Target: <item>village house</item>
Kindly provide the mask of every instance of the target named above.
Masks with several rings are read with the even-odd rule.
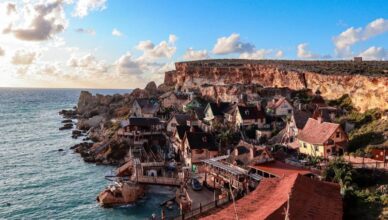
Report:
[[[215,219],[230,220],[238,219],[251,220],[276,219],[319,219],[342,220],[343,216],[343,203],[339,185],[312,179],[295,173],[291,175],[282,176],[278,178],[266,178],[261,181],[256,189],[246,196],[238,200],[233,204],[228,204],[225,208],[216,210],[206,217],[200,218],[203,220],[211,220]]]
[[[183,104],[183,111],[186,112],[193,109],[198,108],[202,108],[204,109],[207,105],[208,103],[206,101],[199,97],[195,97],[188,102]]]
[[[128,140],[133,141],[134,144],[141,144],[148,143],[149,139],[154,136],[161,135],[164,129],[164,127],[163,123],[161,123],[160,119],[156,117],[152,118],[130,117],[130,118],[126,120],[122,120],[120,123],[120,127],[117,133],[118,135],[128,139]]]
[[[379,147],[371,147],[370,149],[370,153],[372,157],[371,158],[376,160],[384,162],[388,161],[388,147],[386,146],[381,146]]]
[[[183,142],[186,132],[189,132],[190,130],[190,126],[184,125],[177,125],[173,132],[172,139],[172,145],[176,154],[181,155],[181,154],[183,150]]]
[[[182,110],[184,105],[185,105],[191,101],[190,98],[190,96],[182,93],[180,93],[169,91],[171,92],[167,92],[160,96],[159,99],[161,102],[161,106],[164,108],[174,108],[180,110]]]
[[[191,132],[186,132],[183,143],[183,157],[184,161],[187,166],[191,166],[194,164],[199,164],[203,160],[211,158],[218,156],[218,148],[216,144],[214,136],[212,134],[204,132],[193,132],[189,131]]]
[[[236,115],[235,120],[235,125],[238,127],[247,126],[251,126],[255,125],[260,128],[264,126],[266,122],[265,115],[264,111],[259,110],[257,106],[243,106],[239,105],[235,114]]]
[[[156,99],[146,98],[138,98],[133,101],[130,109],[131,115],[131,116],[140,117],[155,117],[157,114],[160,108],[160,105]]]
[[[303,129],[299,132],[298,136],[299,146],[299,152],[306,155],[317,156],[326,158],[333,155],[342,155],[345,150],[348,140],[347,134],[344,131],[340,125],[335,123],[323,122],[322,118],[315,119],[309,118],[306,124]]]
[[[291,115],[293,110],[293,107],[290,101],[284,97],[279,96],[275,96],[272,101],[268,103],[267,108],[267,113],[268,113],[275,116],[284,116]]]
[[[312,115],[312,119],[313,118],[317,119],[318,117],[322,117],[325,122],[333,122],[338,114],[338,109],[334,107],[328,106],[317,106]]]
[[[229,102],[219,102],[215,103],[208,103],[208,104],[205,109],[205,116],[204,121],[205,121],[211,125],[213,125],[216,123],[222,123],[224,122],[225,114],[228,114],[227,119],[229,119],[229,116],[233,115],[233,111],[235,110],[235,105]]]
[[[297,136],[299,132],[303,129],[308,120],[311,116],[311,114],[305,111],[300,111],[302,110],[295,109],[292,114],[290,118],[287,122],[286,128],[285,129],[285,133],[281,141],[283,143],[285,143],[289,145],[292,149],[296,149],[299,148],[299,144],[297,140]]]
[[[166,128],[167,132],[171,133],[174,132],[175,128],[179,125],[188,125],[188,121],[190,120],[191,116],[188,114],[174,114],[171,118],[171,119],[167,121],[167,125]]]
[[[241,166],[244,166],[250,164],[258,164],[266,162],[274,160],[273,159],[273,158],[269,151],[263,146],[259,146],[251,144],[248,143],[242,140],[241,140],[238,145],[234,148],[230,155],[230,159],[231,163]]]

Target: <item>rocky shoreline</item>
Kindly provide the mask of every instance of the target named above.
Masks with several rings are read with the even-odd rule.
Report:
[[[144,89],[135,89],[129,94],[100,95],[100,94],[93,95],[87,91],[82,91],[78,101],[77,106],[72,109],[65,109],[60,111],[59,115],[63,116],[62,125],[58,130],[72,130],[72,138],[77,139],[83,137],[81,142],[69,148],[81,156],[85,162],[108,165],[118,165],[123,164],[128,148],[122,139],[115,134],[119,126],[115,119],[126,117],[130,111],[129,107],[133,100],[140,97],[143,98],[156,97],[169,89],[162,84],[158,88],[154,82],[150,82]]]

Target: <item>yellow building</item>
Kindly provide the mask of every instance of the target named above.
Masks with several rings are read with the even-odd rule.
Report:
[[[340,125],[335,123],[323,122],[321,118],[315,119],[310,117],[307,122],[302,131],[298,134],[299,148],[300,153],[313,156],[326,157],[334,155],[342,155],[345,150],[348,141],[348,137]]]

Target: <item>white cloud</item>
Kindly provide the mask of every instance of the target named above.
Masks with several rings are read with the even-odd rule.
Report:
[[[177,36],[173,34],[170,34],[169,37],[169,43],[171,44],[175,44],[175,43],[177,40]]]
[[[16,4],[9,2],[7,2],[6,5],[6,14],[9,16],[13,14],[16,14],[17,12],[16,8]]]
[[[165,41],[161,41],[160,43],[156,45],[152,42],[149,40],[144,41],[140,41],[136,46],[135,48],[143,52],[143,55],[137,59],[144,60],[152,60],[164,58],[170,58],[175,54],[176,50],[175,42],[177,38],[176,37],[175,35],[170,35],[169,40],[169,42]]]
[[[104,61],[101,61],[99,60],[94,56],[90,54],[86,54],[85,56],[81,57],[77,57],[73,56],[67,61],[67,65],[70,67],[77,68],[91,72],[98,73],[104,73],[108,71],[108,65],[106,65]]]
[[[0,45],[0,56],[4,56],[5,55],[5,51]]]
[[[213,53],[216,54],[222,54],[241,53],[250,53],[254,51],[255,46],[251,43],[243,42],[240,39],[240,35],[236,33],[232,33],[230,36],[218,38],[216,43],[213,49]]]
[[[88,15],[90,11],[101,11],[105,9],[106,9],[106,0],[78,0],[76,4],[75,8],[72,14],[73,16],[82,18]]]
[[[318,54],[314,54],[309,50],[308,45],[307,43],[302,43],[297,46],[297,57],[303,59],[317,59],[321,57]]]
[[[137,49],[143,51],[148,50],[152,50],[154,48],[154,44],[151,42],[153,41],[147,40],[143,41],[141,41],[134,47]]]
[[[38,55],[36,52],[27,51],[23,50],[17,50],[12,58],[12,63],[15,65],[29,65],[33,63],[36,59]]]
[[[346,30],[339,35],[333,38],[333,41],[335,45],[335,51],[338,57],[347,58],[352,56],[353,54],[351,50],[351,46],[361,41],[365,41],[373,37],[384,33],[388,31],[388,20],[380,18],[369,23],[366,27],[362,28],[362,27],[357,28],[351,27]]]
[[[135,74],[140,74],[143,72],[140,70],[140,66],[137,61],[133,60],[132,54],[128,52],[127,53],[123,55],[116,61],[116,65],[117,71],[119,74],[131,75]]]
[[[117,37],[121,37],[123,35],[120,31],[115,28],[112,30],[112,35]]]
[[[8,34],[12,34],[18,39],[28,41],[40,41],[47,40],[64,31],[68,24],[65,14],[62,0],[56,0],[49,3],[38,3],[34,4],[29,2],[25,2],[23,7],[21,11],[18,15],[13,17],[7,24],[5,28],[3,26],[3,33]],[[11,6],[7,7],[7,14],[15,14],[17,11],[16,6]]]
[[[388,58],[388,54],[385,50],[385,49],[381,47],[377,47],[373,46],[369,48],[362,52],[357,56],[359,56],[366,60],[383,60]]]
[[[196,60],[205,59],[209,58],[209,55],[207,50],[193,50],[193,48],[188,48],[183,56],[183,58],[186,60]]]
[[[282,50],[278,50],[275,55],[276,56],[274,57],[279,59],[284,57],[284,52]]]
[[[78,33],[81,33],[90,35],[94,36],[96,33],[94,29],[93,29],[78,28],[74,30]]]
[[[240,54],[240,58],[245,59],[264,59],[273,52],[272,51],[271,49],[260,49],[252,52],[247,52]]]

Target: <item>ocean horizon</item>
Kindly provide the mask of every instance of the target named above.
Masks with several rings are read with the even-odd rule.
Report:
[[[72,152],[69,148],[82,141],[71,139],[71,130],[59,131],[62,118],[58,113],[61,109],[71,109],[77,105],[78,97],[82,90],[87,90],[94,94],[98,93],[104,95],[119,94],[131,92],[131,90],[115,89],[66,89],[22,88],[0,88],[0,135],[2,139],[0,143],[0,166],[3,170],[0,175],[0,219],[148,219],[154,213],[160,217],[161,211],[159,204],[174,193],[174,189],[166,187],[154,187],[150,188],[143,199],[134,204],[116,208],[107,209],[100,207],[96,201],[97,194],[106,187],[110,182],[104,179],[104,175],[116,167],[85,163],[79,155]]]

